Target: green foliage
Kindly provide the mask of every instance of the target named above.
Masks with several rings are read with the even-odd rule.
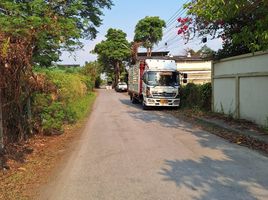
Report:
[[[117,83],[120,75],[120,65],[122,61],[127,60],[129,59],[131,54],[130,45],[126,38],[127,35],[121,30],[115,29],[110,28],[107,32],[106,36],[106,40],[101,42],[95,46],[94,50],[95,51],[93,52],[98,54],[98,60],[99,62],[102,66],[104,71],[112,72],[110,71],[112,70],[115,76],[115,83]],[[110,68],[113,67],[113,69]]]
[[[100,87],[102,83],[101,77],[99,76],[98,76],[95,81],[95,88],[100,88]]]
[[[191,24],[188,33],[200,36],[207,37],[211,35],[213,38],[217,37],[223,39],[223,50],[219,51],[218,58],[236,55],[253,51],[264,50],[268,49],[268,1],[266,0],[255,1],[241,0],[232,0],[228,1],[222,0],[211,1],[209,0],[197,1],[193,0],[192,2],[186,4],[185,7],[188,8],[188,15],[191,19]]]
[[[82,98],[79,99],[79,100],[72,102],[68,105],[69,113],[74,113],[74,114],[73,118],[75,122],[76,121],[83,118],[87,115],[89,111],[92,107],[94,101],[96,97],[96,96],[93,92],[89,93]],[[68,116],[70,116],[69,114]]]
[[[86,76],[91,78],[92,82],[96,88],[99,88],[101,83],[101,79],[100,76],[103,68],[102,67],[100,63],[95,61],[96,62],[89,62],[88,64],[88,61],[82,69],[81,68],[81,73]]]
[[[44,132],[44,133],[49,134],[50,131],[59,130],[57,131],[62,131],[62,127],[65,117],[64,107],[62,103],[60,102],[53,102],[52,104],[44,108],[41,115],[42,121],[42,125]]]
[[[13,1],[7,0],[1,0],[0,5],[0,25],[1,29],[0,34],[3,33],[11,37],[30,37],[32,41],[34,61],[40,64],[49,65],[53,61],[59,60],[59,49],[63,48],[67,50],[75,50],[74,45],[81,45],[78,39],[81,38],[87,38],[92,39],[96,37],[97,32],[96,27],[101,26],[101,17],[103,14],[101,10],[104,8],[110,8],[112,4],[112,0],[82,0],[78,1],[74,0],[66,1],[51,0],[53,1],[37,0],[22,1],[18,0]]]
[[[82,118],[87,114],[90,107],[95,97],[94,93],[90,92],[93,86],[93,83],[90,78],[79,73],[69,73],[64,70],[54,69],[37,69],[38,73],[46,74],[45,75],[48,81],[52,82],[56,87],[58,91],[54,94],[41,93],[39,92],[35,93],[33,97],[33,102],[32,109],[35,120],[42,128],[45,134],[50,134],[56,131],[61,131],[64,124],[67,123],[73,123]]]
[[[180,91],[181,93],[181,100],[182,106],[187,107],[191,107],[199,105],[199,101],[200,93],[198,86],[192,83],[188,83],[186,86],[182,86]]]
[[[59,70],[47,70],[46,73],[47,78],[58,87],[58,97],[61,101],[68,102],[72,101],[85,95],[87,91],[87,85],[83,84],[87,81],[90,81],[90,77],[86,78],[83,76],[79,74],[72,74]]]
[[[212,97],[212,87],[211,83],[205,83],[207,84],[200,85],[200,104],[201,108],[209,111],[210,109],[211,111]]]
[[[106,36],[106,40],[101,42],[95,46],[94,51],[96,53],[99,55],[99,58],[102,63],[105,64],[108,62],[109,64],[113,64],[118,61],[122,61],[128,59],[130,55],[130,45],[126,38],[127,35],[122,30],[110,28],[107,32]]]
[[[200,52],[200,56],[203,58],[208,59],[212,58],[215,53],[213,50],[206,45],[202,46],[200,50],[197,52]]]
[[[183,86],[180,88],[181,100],[182,107],[195,108],[203,109],[204,110],[209,111],[211,110],[211,106],[212,90],[211,83],[207,83],[202,85],[198,85],[191,83],[189,83],[185,86]]]
[[[163,31],[162,29],[166,26],[165,21],[156,16],[155,17],[151,17],[147,16],[139,21],[136,26],[135,28],[135,32],[134,41],[137,42],[142,42],[144,47],[148,49],[150,49],[152,48],[154,44],[156,44],[162,39],[163,35]]]

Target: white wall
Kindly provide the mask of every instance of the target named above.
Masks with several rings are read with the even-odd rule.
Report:
[[[224,59],[214,63],[212,69],[213,83],[213,110],[216,112],[222,112],[233,115],[235,117],[252,121],[263,126],[268,126],[268,52],[259,52],[254,54],[249,54],[235,57]]]
[[[259,124],[266,126],[268,126],[268,76],[264,77],[250,77],[242,78],[240,81],[240,117],[252,121],[254,121]]]
[[[188,75],[188,83],[203,84],[209,82],[211,82],[211,70],[212,62],[210,61],[176,61],[177,69],[180,72],[189,74]]]
[[[211,65],[212,65],[211,61],[183,61],[179,62],[181,61],[176,61],[177,69],[178,71],[185,70],[211,70]]]
[[[235,80],[232,78],[228,78],[230,79],[220,79],[214,82],[214,99],[215,111],[218,112],[224,113],[230,115],[234,115],[235,113]]]

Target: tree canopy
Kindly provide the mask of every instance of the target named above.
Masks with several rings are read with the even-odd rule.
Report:
[[[206,45],[203,45],[200,49],[196,51],[190,48],[185,49],[184,51],[184,55],[187,56],[189,55],[189,52],[191,56],[198,57],[206,59],[210,59],[214,56],[213,55],[215,52],[210,48]]]
[[[93,52],[98,54],[98,59],[102,65],[103,65],[105,70],[109,71],[112,65],[115,75],[115,83],[116,85],[118,81],[120,76],[120,65],[124,60],[128,60],[131,54],[130,45],[126,38],[127,35],[122,30],[110,28],[107,32],[106,36],[106,40],[102,41],[98,44],[95,47]]]
[[[24,138],[27,127],[31,122],[25,113],[25,107],[30,114],[30,99],[33,92],[38,84],[38,80],[31,68],[33,64],[46,65],[50,65],[51,61],[59,60],[60,50],[64,49],[70,51],[82,45],[79,41],[80,38],[86,38],[91,39],[96,37],[97,32],[96,28],[101,25],[102,8],[109,8],[113,5],[111,0],[17,0],[1,0],[0,3],[0,101],[0,107],[3,108],[1,104],[6,104],[5,109],[2,113],[0,108],[0,151],[3,144],[2,130],[12,133],[22,139]],[[3,112],[8,114],[3,117]]]
[[[49,1],[43,0],[17,0],[13,1],[7,0],[1,0],[0,5],[0,33],[6,37],[11,37],[16,38],[20,37],[32,40],[33,54],[35,57],[34,61],[46,63],[50,61],[56,61],[59,57],[59,49],[65,49],[70,51],[74,50],[77,45],[82,45],[79,41],[80,38],[85,38],[92,39],[96,37],[97,32],[96,27],[100,26],[102,13],[101,9],[106,8],[110,8],[112,4],[111,0],[83,0],[79,1],[75,0],[62,1],[54,0]]]
[[[162,39],[163,35],[163,28],[166,26],[165,21],[156,16],[155,17],[151,17],[147,16],[139,21],[136,26],[135,28],[135,32],[134,41],[137,42],[142,42],[142,46],[146,48],[147,50],[147,55],[150,56],[151,54],[152,48],[154,44],[156,44]]]
[[[218,0],[214,1],[206,0],[201,1],[193,0],[189,3],[185,4],[185,6],[188,10],[186,18],[179,18],[179,27],[178,34],[182,34],[187,41],[197,35],[203,37],[221,38],[223,42],[223,49],[219,52],[226,55],[223,56],[233,55],[250,52],[251,51],[266,50],[268,47],[268,0],[258,0],[254,1],[250,0]]]

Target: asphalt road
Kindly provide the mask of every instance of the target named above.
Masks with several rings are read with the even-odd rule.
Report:
[[[268,158],[255,151],[227,142],[222,139],[207,132],[194,128],[190,124],[186,123],[160,111],[143,111],[140,105],[132,105],[127,95],[109,90],[100,90],[94,109],[78,144],[61,171],[57,174],[55,179],[45,186],[41,195],[40,199],[59,200],[177,200],[181,199],[190,200],[234,200],[239,199],[243,200],[268,199]]]

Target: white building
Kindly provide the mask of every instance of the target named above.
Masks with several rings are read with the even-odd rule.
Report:
[[[182,73],[186,73],[187,75],[187,83],[203,84],[209,82],[211,82],[211,73],[212,61],[207,61],[199,57],[175,56],[173,58],[176,62],[177,66],[177,70]]]

